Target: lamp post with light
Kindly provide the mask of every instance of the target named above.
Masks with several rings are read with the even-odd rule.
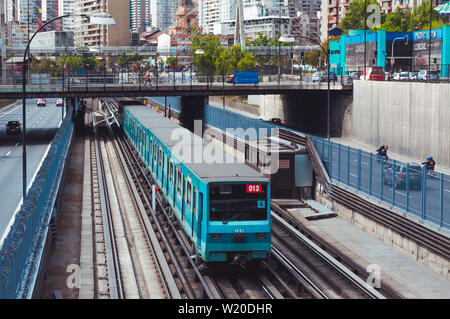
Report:
[[[23,202],[25,202],[27,189],[26,184],[27,186],[26,158],[27,160],[26,153],[26,70],[25,65],[30,49],[30,45],[35,36],[45,27],[51,23],[58,20],[69,17],[75,16],[87,18],[91,24],[102,25],[111,25],[116,23],[110,14],[102,12],[97,13],[87,14],[68,14],[56,17],[50,20],[45,23],[40,27],[34,33],[28,41],[24,54],[23,60],[22,81],[22,93],[23,101],[22,116],[23,126],[22,135],[23,153],[22,157],[23,189]]]

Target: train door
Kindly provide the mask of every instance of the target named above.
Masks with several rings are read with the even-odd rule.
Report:
[[[203,210],[203,205],[204,207],[203,200],[203,193],[199,192],[198,195],[198,212],[196,220],[195,235],[195,244],[197,247],[201,247],[201,239],[202,229],[201,224],[202,226]]]
[[[197,211],[197,191],[195,186],[193,188],[192,195],[192,199],[191,218],[191,238],[194,238],[194,221]]]

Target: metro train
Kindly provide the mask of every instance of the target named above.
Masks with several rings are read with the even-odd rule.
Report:
[[[232,163],[205,162],[202,156],[200,161],[187,158],[177,150],[182,146],[184,150],[191,150],[193,158],[208,146],[216,155],[223,151],[219,147],[208,143],[200,137],[183,128],[160,113],[144,105],[122,105],[119,116],[124,134],[134,147],[150,172],[155,182],[166,199],[183,230],[191,242],[196,262],[222,262],[242,265],[251,261],[260,261],[270,256],[271,246],[270,208],[270,186],[269,179],[247,165],[236,160]],[[183,138],[182,143],[180,138],[181,134]]]

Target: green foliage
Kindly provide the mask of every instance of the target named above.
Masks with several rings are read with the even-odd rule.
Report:
[[[123,68],[126,68],[131,66],[137,63],[139,63],[145,58],[142,56],[120,56],[117,63]]]
[[[178,58],[176,57],[170,56],[169,58],[168,56],[166,63],[167,61],[167,65],[176,67],[178,63]]]
[[[349,5],[346,15],[341,19],[339,23],[339,27],[345,32],[343,33],[348,33],[348,30],[363,30],[365,27],[365,17],[368,18],[371,14],[370,12],[365,14],[365,10],[368,6],[373,4],[379,6],[378,0],[366,0],[366,8],[365,5],[364,0],[352,0]],[[381,13],[381,23],[383,23],[385,17],[385,13]]]
[[[236,71],[243,71],[254,70],[256,66],[255,56],[252,55],[246,51],[241,49],[241,45],[235,45],[229,50],[222,48],[219,56],[215,62],[215,65],[217,74],[230,74]]]
[[[193,57],[194,63],[198,69],[200,74],[205,75],[209,74],[213,74],[216,68],[216,61],[219,57],[222,51],[222,47],[219,38],[211,34],[202,37],[198,36],[192,37],[191,50],[194,55]],[[195,52],[200,49],[205,52],[202,54],[195,54]]]
[[[409,11],[405,11],[398,8],[393,12],[387,15],[386,18],[385,23],[382,24],[381,29],[391,32],[406,32],[410,30],[411,28],[411,24],[412,20],[411,18],[411,14]]]
[[[50,74],[50,76],[56,76],[58,71],[58,67],[56,61],[52,59],[48,58],[44,58],[38,59],[34,57],[33,56],[31,60],[30,69],[31,73],[38,74]]]

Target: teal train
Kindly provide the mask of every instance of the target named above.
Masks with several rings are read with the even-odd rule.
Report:
[[[209,143],[149,107],[142,105],[127,105],[120,108],[120,118],[125,136],[134,147],[170,206],[182,229],[190,241],[197,263],[206,262],[219,262],[244,264],[248,262],[264,260],[270,255],[271,247],[270,204],[270,184],[268,178],[226,153],[216,145]]]

